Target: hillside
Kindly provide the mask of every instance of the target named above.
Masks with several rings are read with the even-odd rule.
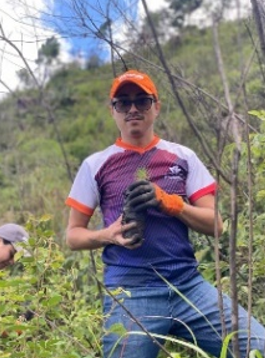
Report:
[[[221,285],[224,292],[238,289],[238,295],[233,296],[261,322],[265,323],[264,294],[265,263],[264,206],[265,193],[264,134],[264,60],[256,44],[252,23],[245,19],[240,22],[226,22],[217,27],[200,29],[188,26],[180,34],[173,36],[159,48],[153,38],[145,42],[136,41],[128,36],[130,51],[124,52],[121,60],[115,52],[115,62],[102,64],[89,58],[84,69],[76,62],[61,66],[52,72],[51,61],[42,62],[43,70],[52,74],[43,86],[32,83],[24,72],[25,89],[16,91],[0,102],[0,190],[1,194],[0,207],[1,223],[12,221],[25,225],[30,234],[29,246],[34,254],[29,258],[23,258],[8,271],[1,271],[1,310],[0,332],[11,332],[9,338],[1,341],[0,357],[30,357],[96,358],[101,356],[102,337],[107,333],[102,330],[102,293],[105,288],[102,282],[103,265],[98,250],[72,252],[65,245],[65,232],[69,211],[65,201],[79,165],[85,157],[112,144],[119,134],[109,111],[109,93],[114,68],[118,75],[126,64],[128,68],[137,68],[150,74],[157,85],[163,108],[156,124],[156,131],[159,136],[191,147],[206,164],[218,182],[217,206],[223,216],[224,228],[222,236],[210,237],[191,231],[190,236],[199,264],[199,270],[210,283]],[[194,357],[194,347],[166,336],[166,347],[173,355],[161,353],[158,358],[171,356],[185,358]],[[25,300],[36,315],[33,320],[16,324]],[[99,227],[101,223],[100,213],[96,211],[90,223],[91,228]],[[124,327],[119,323],[110,328],[121,336],[126,333]],[[119,295],[122,291],[118,288],[111,295]],[[198,351],[197,356],[211,357]],[[124,294],[131,295],[127,289]],[[17,326],[22,333],[18,334]]]
[[[68,209],[63,205],[76,171],[82,160],[88,155],[103,148],[114,141],[118,134],[108,109],[108,93],[113,76],[111,64],[100,65],[89,69],[82,69],[75,62],[59,69],[50,79],[41,91],[33,87],[22,91],[18,91],[0,103],[0,118],[1,122],[0,145],[1,165],[0,169],[1,201],[0,205],[1,221],[14,220],[23,223],[29,215],[38,216],[49,213],[53,218],[54,228],[60,238],[64,231]],[[148,71],[157,83],[162,104],[162,111],[156,126],[157,133],[167,139],[176,141],[188,146],[197,151],[200,156],[210,163],[201,145],[204,141],[213,153],[217,150],[217,140],[220,133],[220,128],[228,113],[222,84],[213,47],[213,38],[211,28],[200,30],[190,27],[182,35],[170,39],[163,47],[165,57],[184,105],[192,121],[193,125],[189,122],[177,102],[167,76],[159,61],[155,48],[140,48],[137,53],[124,55],[124,60],[129,68],[135,67]],[[245,105],[240,87],[242,76],[242,68],[245,68],[252,54],[252,45],[245,23],[227,22],[220,27],[219,36],[225,70],[236,112],[243,115],[245,111]],[[253,58],[244,82],[244,90],[247,95],[248,109],[260,109],[264,100],[263,85],[258,60]],[[123,66],[118,60],[115,64],[116,71],[120,72]],[[202,136],[200,140],[194,135],[194,125]],[[252,117],[253,126],[258,129],[259,123]],[[239,50],[239,38],[242,45]],[[144,61],[139,59],[144,55]]]

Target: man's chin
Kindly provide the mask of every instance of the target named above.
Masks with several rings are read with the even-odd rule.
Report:
[[[141,130],[137,129],[133,129],[130,131],[130,135],[134,138],[138,138],[142,137],[142,133]]]

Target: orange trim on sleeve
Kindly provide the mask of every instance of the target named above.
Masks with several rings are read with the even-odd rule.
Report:
[[[65,202],[66,205],[71,207],[79,211],[80,212],[89,216],[92,216],[94,212],[94,209],[88,207],[84,205],[70,197],[68,197]]]
[[[189,199],[190,202],[193,203],[200,198],[206,195],[210,194],[214,195],[216,192],[217,188],[217,184],[215,183],[212,184],[198,191],[192,195]]]

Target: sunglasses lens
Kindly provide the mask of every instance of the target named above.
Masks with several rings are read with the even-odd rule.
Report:
[[[149,109],[151,108],[152,102],[153,101],[152,98],[151,98],[145,97],[147,98],[142,98],[136,99],[134,103],[135,103],[136,108],[140,111],[150,110]]]
[[[122,113],[124,113],[129,111],[132,105],[132,102],[129,100],[120,100],[116,101],[114,105],[117,112]]]
[[[113,103],[113,105],[118,113],[124,113],[129,112],[132,106],[133,103],[137,109],[137,110],[141,111],[145,111],[150,109],[154,100],[154,99],[147,97],[142,97],[144,98],[139,98],[133,101],[131,100],[124,99],[120,99]]]

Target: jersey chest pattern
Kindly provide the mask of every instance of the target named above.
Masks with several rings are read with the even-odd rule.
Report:
[[[186,180],[188,173],[188,166],[186,161],[180,158],[175,154],[162,149],[153,148],[143,153],[127,150],[123,152],[117,153],[109,158],[100,169],[95,178],[97,183],[100,196],[100,204],[103,215],[108,223],[115,219],[120,213],[122,209],[123,199],[124,192],[129,185],[136,180],[138,170],[143,169],[146,171],[148,180],[155,183],[168,193],[170,194],[174,193],[186,197]],[[112,218],[107,218],[110,214]]]

